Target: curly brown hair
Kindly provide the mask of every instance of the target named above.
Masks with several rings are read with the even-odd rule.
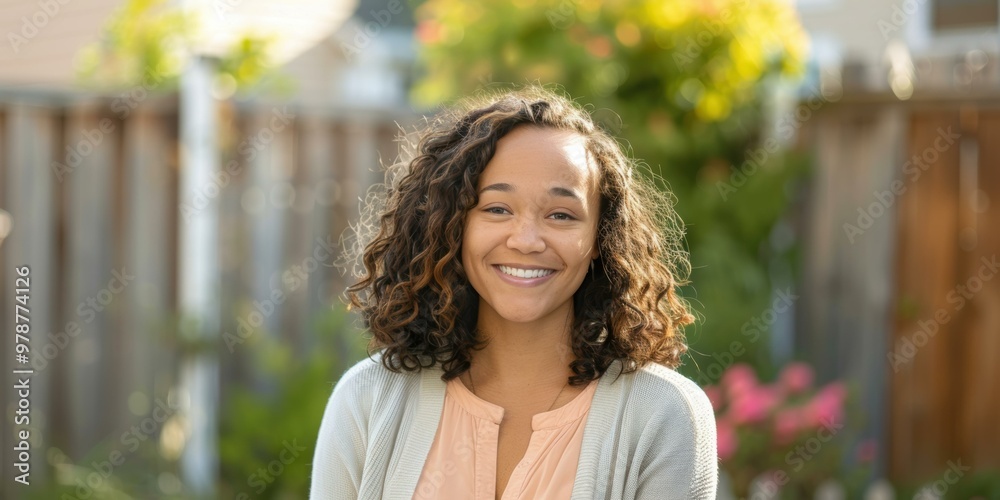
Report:
[[[348,308],[359,308],[365,327],[372,335],[368,346],[369,354],[383,347],[382,364],[389,370],[417,371],[440,363],[445,381],[459,376],[471,366],[471,350],[485,346],[476,329],[479,297],[466,276],[461,257],[466,214],[478,204],[477,181],[494,154],[498,141],[517,126],[528,125],[574,131],[586,139],[586,148],[599,167],[601,197],[596,272],[588,274],[573,297],[572,349],[576,359],[571,362],[571,385],[582,385],[603,375],[614,360],[622,360],[626,374],[652,362],[675,368],[686,350],[682,328],[695,320],[677,291],[691,270],[682,242],[684,229],[673,207],[673,198],[636,171],[644,165],[629,158],[620,145],[591,119],[590,113],[569,99],[541,86],[531,85],[516,89],[482,94],[464,100],[428,121],[417,133],[417,144],[404,140],[400,161],[386,169],[386,183],[376,185],[366,199],[356,245],[345,249],[347,257],[364,266],[357,282],[347,288]]]

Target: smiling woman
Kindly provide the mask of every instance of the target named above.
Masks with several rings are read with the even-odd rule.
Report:
[[[350,369],[335,386],[324,416],[314,456],[311,498],[559,499],[624,498],[715,498],[717,474],[713,408],[699,387],[674,371],[685,350],[682,328],[694,319],[677,291],[689,268],[681,243],[683,232],[667,197],[636,172],[636,163],[571,100],[536,86],[467,100],[429,122],[412,156],[389,168],[384,196],[365,209],[371,232],[357,248],[364,271],[346,293],[372,335],[369,349],[373,354]]]

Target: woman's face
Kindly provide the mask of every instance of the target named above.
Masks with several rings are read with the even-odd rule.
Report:
[[[571,314],[573,296],[589,271],[590,263],[599,253],[596,238],[599,215],[598,175],[596,166],[589,161],[584,138],[576,132],[531,126],[519,126],[498,141],[495,153],[479,178],[479,203],[467,214],[463,237],[462,262],[471,284],[480,296],[480,317],[499,317],[512,322],[533,322],[554,316],[563,319]]]

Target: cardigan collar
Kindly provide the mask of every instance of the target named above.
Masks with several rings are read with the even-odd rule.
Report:
[[[400,430],[405,436],[399,451],[388,465],[388,480],[385,486],[385,498],[392,500],[411,500],[433,443],[443,412],[446,383],[441,378],[444,370],[436,364],[429,368],[422,368],[419,374],[419,392],[411,418],[403,417],[404,428]],[[584,468],[590,463],[582,459],[587,452],[592,455],[599,452],[602,440],[607,437],[621,401],[621,383],[612,385],[622,370],[622,361],[615,360],[600,379],[592,400],[590,415],[585,426],[581,455],[573,491],[573,499],[590,497],[583,492],[590,492],[601,487],[594,484],[597,479]]]

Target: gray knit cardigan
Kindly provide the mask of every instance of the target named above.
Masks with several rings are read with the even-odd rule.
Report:
[[[610,499],[644,500],[685,499],[715,499],[718,477],[715,422],[712,407],[704,392],[695,384],[673,370],[653,363],[635,372],[621,375],[622,363],[616,360],[598,382],[586,423],[571,500]],[[325,410],[313,458],[310,493],[310,500],[412,499],[442,416],[445,387],[440,366],[415,372],[392,373],[380,364],[381,350],[351,367],[337,382]]]

